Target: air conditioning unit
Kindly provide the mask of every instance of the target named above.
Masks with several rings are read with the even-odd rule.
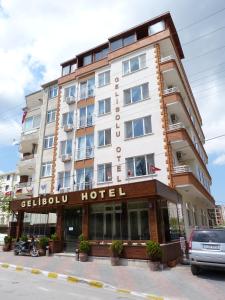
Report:
[[[172,124],[176,124],[178,122],[178,118],[176,114],[171,114],[170,116]]]
[[[75,103],[75,97],[73,96],[67,96],[66,99],[65,99],[67,104],[71,104]]]
[[[65,125],[64,126],[64,130],[65,132],[69,132],[73,130],[73,124],[67,124]]]
[[[183,158],[184,154],[180,151],[178,151],[177,153],[176,151],[177,160],[180,162]]]
[[[71,160],[71,154],[66,154],[62,155],[61,160],[62,158],[62,162],[67,162]]]

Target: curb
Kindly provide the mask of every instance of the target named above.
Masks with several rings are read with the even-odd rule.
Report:
[[[104,283],[104,282],[92,280],[84,278],[72,276],[70,276],[63,274],[52,272],[47,271],[34,268],[20,266],[6,263],[1,263],[0,261],[0,267],[4,269],[10,269],[14,270],[18,272],[25,271],[37,276],[38,275],[43,275],[51,279],[60,279],[68,282],[72,284],[78,283],[85,284],[91,287],[96,288],[101,288],[112,291],[122,294],[131,294],[129,295],[137,296],[144,299],[155,300],[169,300],[168,298],[162,297],[156,295],[144,293],[140,292],[132,291],[128,289],[117,288],[109,284]]]

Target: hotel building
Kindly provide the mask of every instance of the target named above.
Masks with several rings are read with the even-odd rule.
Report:
[[[170,14],[166,13],[149,21],[109,38],[107,42],[80,54],[62,64],[62,75],[58,79],[43,85],[41,90],[26,97],[26,104],[20,148],[21,159],[18,165],[21,183],[27,187],[12,204],[12,208],[18,215],[17,236],[26,233],[39,234],[56,232],[65,250],[73,249],[78,237],[82,232],[90,241],[100,241],[101,245],[114,239],[120,239],[133,242],[143,246],[146,240],[153,239],[164,245],[174,244],[184,232],[187,238],[195,226],[208,226],[208,209],[214,207],[214,200],[210,192],[211,178],[207,168],[208,158],[204,148],[204,135],[202,129],[202,120],[182,64],[184,56],[178,36]],[[125,257],[144,257],[140,252],[127,249]],[[92,255],[108,255],[99,247],[92,246]]]

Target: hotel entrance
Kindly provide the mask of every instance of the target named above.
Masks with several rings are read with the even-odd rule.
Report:
[[[69,209],[65,209],[64,214],[64,233],[65,249],[63,249],[67,252],[75,252],[76,247],[77,247],[79,235],[82,233],[82,210],[81,206],[76,208]]]

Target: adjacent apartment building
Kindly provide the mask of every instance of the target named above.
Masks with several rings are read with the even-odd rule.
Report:
[[[27,96],[23,120],[23,130],[20,147],[21,159],[18,165],[21,187],[12,208],[21,214],[20,223],[27,217],[23,227],[18,225],[17,234],[29,229],[32,214],[41,213],[51,226],[50,232],[55,230],[62,240],[73,243],[82,231],[89,239],[105,241],[115,239],[142,241],[152,238],[164,244],[178,238],[178,233],[185,228],[186,238],[195,226],[208,227],[208,209],[214,207],[214,200],[210,192],[211,179],[207,166],[208,158],[204,148],[205,137],[202,128],[202,120],[182,64],[184,56],[178,36],[170,14],[166,13],[158,17],[111,37],[103,44],[84,52],[61,64],[62,68],[61,78],[43,85],[41,90]],[[51,212],[51,217],[46,217]]]

